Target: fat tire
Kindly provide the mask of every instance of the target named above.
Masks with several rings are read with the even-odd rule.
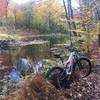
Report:
[[[54,73],[54,70],[60,70],[58,71],[63,72],[64,69],[60,67],[54,67],[52,68],[47,71],[46,77],[48,80],[52,80],[48,77],[52,74],[53,71]],[[58,89],[62,88],[61,83],[60,86],[58,86],[59,82],[58,84],[56,79],[55,82],[56,80],[56,85],[54,86]],[[60,83],[62,82],[60,81],[59,79]]]
[[[79,62],[83,60],[87,62],[88,62],[89,66],[88,65],[88,70],[87,74],[82,78],[89,76],[92,70],[92,66],[91,62],[88,58],[84,57],[83,57],[79,59],[78,59],[74,65],[73,68],[74,70],[73,71],[75,72],[75,68],[78,63]]]

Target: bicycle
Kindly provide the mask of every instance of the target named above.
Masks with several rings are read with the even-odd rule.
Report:
[[[69,51],[70,51],[70,55],[67,61],[64,62],[63,57],[62,59],[61,54],[62,50],[61,52],[58,48],[53,48],[50,50],[54,55],[56,58],[60,58],[61,61],[64,67],[65,68],[63,68],[59,66],[53,67],[48,70],[46,76],[47,79],[51,80],[52,83],[55,84],[56,88],[65,88],[70,84],[74,73],[77,72],[78,75],[79,73],[78,77],[80,75],[79,79],[80,78],[83,78],[87,76],[91,73],[92,66],[91,62],[88,58],[84,56],[80,56],[80,55],[79,51],[75,48],[73,47],[65,46],[65,49]]]

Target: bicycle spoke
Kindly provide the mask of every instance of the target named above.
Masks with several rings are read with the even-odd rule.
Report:
[[[75,71],[77,72],[77,76],[80,78],[86,77],[88,75],[90,68],[89,70],[90,66],[91,66],[89,61],[85,58],[84,58],[80,60],[79,60],[76,65],[75,68],[76,66]]]
[[[61,88],[59,77],[57,77],[57,84],[59,88],[60,90]]]

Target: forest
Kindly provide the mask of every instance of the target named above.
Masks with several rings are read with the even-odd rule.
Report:
[[[0,0],[0,100],[59,100],[99,100],[100,98],[100,56],[100,0]]]

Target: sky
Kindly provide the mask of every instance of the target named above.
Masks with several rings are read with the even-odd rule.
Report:
[[[26,3],[31,0],[14,0],[12,1],[20,5],[24,3]]]
[[[76,8],[79,7],[78,0],[72,0],[72,6]]]
[[[12,1],[20,5],[24,3],[26,3],[31,0],[14,0]],[[72,0],[72,6],[75,8],[79,7],[78,2],[76,0]],[[63,0],[59,0],[57,1],[62,3]]]
[[[79,7],[78,0],[72,0],[72,6],[75,8]],[[62,3],[63,3],[63,0],[57,0]],[[66,1],[68,0],[64,0]]]

